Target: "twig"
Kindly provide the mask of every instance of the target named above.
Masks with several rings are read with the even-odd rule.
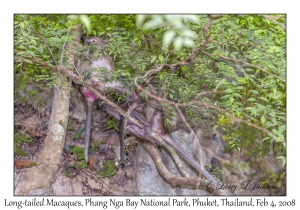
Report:
[[[224,56],[216,54],[211,54],[204,51],[202,51],[202,53],[208,56],[213,57],[213,56],[220,57],[224,59],[231,60],[238,62],[240,62],[247,65],[258,69],[278,79],[283,82],[287,82],[286,81],[282,79],[278,76],[270,72],[269,72],[265,69],[260,66],[248,63],[242,60],[237,59]]]
[[[201,48],[194,49],[191,54],[188,58],[182,61],[175,64],[163,64],[159,67],[155,69],[153,69],[147,72],[141,79],[143,79],[143,81],[147,81],[149,77],[160,72],[165,69],[172,69],[177,68],[181,66],[184,66],[188,64],[198,55],[200,51],[203,51],[210,40],[209,32],[210,26],[211,28],[213,16],[210,15],[209,18],[208,23],[204,26],[203,31],[205,38],[205,40]],[[172,52],[169,52],[168,57],[169,55]]]
[[[45,44],[46,46],[49,51],[53,61],[57,67],[57,65],[58,65],[55,59],[54,55],[53,55],[51,50],[47,44],[46,42]],[[38,32],[34,31],[34,34],[35,32],[37,36],[44,40],[44,39]]]
[[[261,15],[268,19],[272,21],[274,23],[280,26],[285,29],[286,29],[286,26],[283,24],[279,22],[272,17],[268,15]]]
[[[56,71],[63,74],[68,77],[73,81],[76,83],[86,87],[97,95],[103,102],[112,107],[118,112],[125,117],[126,113],[126,112],[118,106],[111,101],[98,90],[97,91],[96,87],[105,87],[105,85],[99,82],[95,81],[91,82],[93,84],[83,83],[81,78],[70,71],[70,70],[63,66],[54,66],[50,65],[46,62],[41,61],[38,59],[30,55],[26,55],[24,59],[23,57],[14,56],[15,61],[23,61],[26,59],[25,58],[29,58],[35,63],[51,70]],[[141,128],[144,128],[143,124],[134,118],[128,116],[129,120],[134,123]],[[15,50],[15,54],[19,51]]]
[[[73,24],[73,21],[68,29],[66,37],[64,41],[63,48],[62,46],[62,51],[60,61],[60,65],[62,65],[62,63],[64,55],[65,46],[67,41],[67,39],[69,35],[70,30]]]

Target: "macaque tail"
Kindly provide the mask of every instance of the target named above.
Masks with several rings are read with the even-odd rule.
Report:
[[[125,155],[124,151],[125,153],[124,143],[125,127],[125,121],[124,116],[122,116],[120,117],[119,126],[119,133],[120,149],[120,157],[122,162],[126,161],[125,160]]]
[[[217,186],[217,181],[204,169],[201,165],[188,155],[173,141],[169,135],[165,134],[162,136],[164,140],[178,152],[195,168],[205,177],[210,181],[216,186]]]
[[[85,144],[84,153],[85,161],[88,162],[88,152],[90,143],[91,133],[92,116],[92,104],[94,103],[86,101],[86,121],[85,138]]]

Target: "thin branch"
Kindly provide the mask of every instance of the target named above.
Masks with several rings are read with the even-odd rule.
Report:
[[[198,145],[199,148],[203,148],[203,147],[200,143],[200,141],[194,130],[192,129],[190,125],[187,121],[185,117],[182,112],[178,106],[179,105],[175,105],[175,107],[180,116],[184,123],[191,132],[191,133],[196,141]],[[200,158],[200,165],[203,167],[204,166],[203,161],[203,160],[204,159]],[[200,157],[203,157],[202,152],[202,150],[199,150],[200,156]],[[216,156],[212,151],[211,154]],[[207,151],[208,151],[207,147],[206,150]]]
[[[126,115],[122,115],[124,116],[124,130],[122,131],[120,130],[119,132],[125,132],[127,125],[128,120],[130,115],[131,115],[131,111],[132,113],[136,108],[138,105],[138,100],[139,99],[135,100],[131,106],[130,105],[127,111]]]
[[[218,89],[222,83],[226,81],[227,80],[224,79],[220,80],[220,81],[212,91],[204,91],[197,94],[193,100],[195,101],[201,96],[206,95],[220,93],[224,91],[218,91]]]
[[[272,17],[268,15],[261,15],[263,16],[271,21],[276,24],[280,26],[285,29],[286,29],[286,26],[283,24],[279,22]]]
[[[213,57],[213,56],[220,57],[224,59],[231,60],[238,62],[240,62],[247,65],[258,69],[278,79],[283,82],[287,82],[286,81],[282,79],[278,76],[272,73],[267,71],[267,70],[260,66],[248,63],[242,60],[237,59],[224,56],[216,54],[211,54],[204,51],[202,51],[202,53],[208,56]]]
[[[199,52],[203,51],[210,40],[209,31],[210,28],[212,24],[213,16],[210,15],[209,18],[208,23],[204,26],[203,31],[205,38],[205,40],[202,46],[199,48],[193,50],[191,55],[186,59],[182,61],[175,64],[163,64],[159,67],[155,69],[153,69],[147,72],[142,78],[145,81],[147,81],[149,77],[160,72],[165,69],[172,69],[187,65],[199,54]],[[170,51],[169,53],[171,53]]]
[[[149,49],[149,50],[153,56],[155,54],[153,49],[152,44],[149,39],[145,34],[143,34],[144,36]]]
[[[67,77],[68,77],[73,81],[78,84],[82,85],[86,87],[97,95],[103,102],[112,107],[118,112],[125,117],[126,113],[126,112],[106,97],[98,90],[97,91],[96,87],[105,87],[105,85],[99,82],[95,81],[92,82],[92,84],[84,83],[81,78],[70,71],[70,70],[63,66],[54,66],[50,65],[46,62],[41,61],[38,59],[30,55],[25,56],[29,58],[35,63],[51,70],[56,71],[63,74]],[[143,124],[134,118],[128,116],[129,120],[134,123],[138,126],[142,128],[144,127]],[[27,62],[26,61],[26,59],[21,57],[16,56],[13,58],[17,61]],[[17,53],[16,49],[14,53]]]
[[[145,92],[149,97],[154,99],[160,102],[166,102],[166,103],[174,105],[175,107],[178,106],[185,106],[190,105],[190,103],[194,103],[193,104],[197,103],[197,102],[183,103],[177,103],[173,101],[170,101],[166,99],[164,99],[152,94],[150,91],[148,91],[140,86],[137,82],[138,79],[142,79],[144,77],[142,76],[138,77],[137,76],[134,80],[134,83],[138,90]],[[229,161],[225,159],[221,158],[213,153],[211,150],[203,146],[199,143],[200,147],[208,152],[214,157],[224,163],[229,163]],[[192,131],[194,130],[190,129],[191,132],[194,132]],[[190,126],[187,127],[191,128]],[[204,104],[206,104],[205,102]],[[209,105],[208,103],[207,105]],[[197,137],[196,139],[198,139]]]
[[[20,26],[20,23],[16,25],[13,27],[16,28]]]
[[[66,44],[69,34],[70,30],[71,30],[72,26],[73,23],[71,23],[70,27],[68,29],[66,37],[64,41],[64,43],[62,49],[60,61],[60,65],[62,65],[63,58],[64,56],[64,52]]]
[[[170,101],[166,99],[161,98],[152,94],[148,91],[140,86],[137,82],[138,79],[142,79],[143,78],[141,75],[140,77],[136,77],[134,81],[135,86],[141,91],[145,92],[149,97],[154,99],[160,102],[166,102],[166,103],[174,105],[175,107],[178,106],[184,106],[195,105],[203,106],[207,108],[214,109],[227,115],[230,119],[232,123],[238,123],[242,122],[246,124],[251,127],[253,127],[266,133],[273,138],[279,141],[283,141],[279,137],[275,136],[272,132],[263,127],[259,126],[247,121],[236,117],[232,114],[225,110],[219,107],[203,102],[193,101],[185,103],[177,103],[173,101]],[[218,159],[223,162],[227,162],[227,160],[225,160],[219,157],[215,157]],[[206,150],[202,145],[202,148],[209,152],[210,151]]]
[[[57,67],[57,65],[58,65],[55,59],[54,55],[53,55],[51,50],[47,44],[46,42],[45,44],[48,50],[49,51],[53,61]],[[44,40],[44,39],[38,32],[34,31],[35,34],[39,37]]]

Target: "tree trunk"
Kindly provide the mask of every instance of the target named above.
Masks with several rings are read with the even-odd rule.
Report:
[[[58,84],[63,84],[63,85],[55,87],[54,98],[50,120],[47,134],[44,145],[39,154],[37,158],[37,167],[28,168],[26,172],[22,176],[21,180],[19,180],[15,190],[15,195],[26,195],[32,190],[38,190],[42,189],[46,190],[50,187],[51,183],[57,172],[59,168],[61,162],[63,146],[64,146],[67,129],[67,124],[69,116],[70,87],[70,83],[63,75],[59,75],[57,79],[61,82]],[[66,53],[70,64],[74,64],[76,52],[76,49],[78,49],[80,40],[81,32],[81,25],[78,25],[73,32],[73,41],[68,44],[67,47],[68,52]]]

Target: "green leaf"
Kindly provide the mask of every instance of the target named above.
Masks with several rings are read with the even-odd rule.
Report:
[[[285,166],[286,162],[286,158],[283,156],[278,156],[277,159],[279,159],[282,163],[282,167]]]
[[[164,22],[161,15],[153,15],[151,20],[150,20],[144,24],[144,27],[148,29],[155,28],[156,28],[160,27],[163,23]]]
[[[194,41],[188,38],[185,38],[184,41],[184,45],[189,47],[192,48],[196,45],[195,44]]]
[[[266,102],[268,102],[270,101],[266,98],[264,97],[260,97],[258,98]]]
[[[198,36],[197,35],[194,31],[188,29],[184,29],[181,34],[181,36],[182,36],[194,39]]]
[[[266,121],[266,119],[263,115],[261,118],[262,125],[263,124],[264,125]]]
[[[34,52],[32,51],[28,51],[26,52],[34,57],[36,56]]]
[[[248,98],[250,99],[245,100],[251,102],[252,101],[256,101],[256,99],[252,98]]]
[[[84,160],[85,158],[84,159],[84,154],[85,153],[82,152],[78,153],[78,157],[77,155],[78,160]]]
[[[179,51],[181,48],[183,44],[183,38],[181,37],[177,37],[174,42],[174,47],[175,51]]]
[[[80,19],[83,24],[86,28],[88,33],[86,34],[90,34],[91,32],[91,25],[89,17],[86,15],[80,15]]]
[[[161,55],[159,55],[159,59],[162,64],[164,60],[164,57]]]
[[[65,176],[69,178],[73,178],[74,176],[68,171],[66,171],[65,174]]]
[[[111,161],[104,162],[103,165],[104,165],[103,170],[99,172],[100,176],[103,177],[110,177],[116,174],[115,163],[113,160],[109,160]]]
[[[22,150],[18,147],[16,147],[14,151],[15,153],[15,155],[20,156],[25,156],[28,154],[26,152]]]
[[[108,119],[106,120],[105,121],[105,130],[114,129],[118,132],[119,132],[119,128],[116,120],[114,119]]]
[[[148,100],[148,96],[145,92],[141,92],[140,94],[147,102]]]
[[[164,47],[168,47],[173,40],[173,39],[175,36],[175,32],[174,30],[170,30],[166,32],[165,32],[163,36],[163,45]]]
[[[242,96],[238,93],[233,93],[234,96],[242,98]]]
[[[92,144],[96,147],[100,146],[101,144],[102,143],[98,140],[96,141]]]
[[[81,160],[83,161],[78,161],[76,162],[79,167],[83,169],[88,167],[87,162],[86,164],[85,160]]]
[[[157,56],[153,56],[150,62],[151,63],[152,63],[156,60]]]
[[[241,90],[245,88],[242,86],[238,86],[234,89]]]
[[[136,24],[139,28],[140,27],[146,18],[147,15],[137,15],[136,20]]]
[[[76,131],[73,135],[72,138],[72,140],[76,140],[80,139],[83,133],[84,131],[85,133],[85,129],[84,128],[80,128],[77,130]]]
[[[197,15],[183,15],[183,18],[188,21],[193,22],[197,24],[201,23],[200,22],[200,21]]]
[[[171,124],[171,123],[170,119],[166,118],[165,120],[165,124],[167,127],[167,125]]]
[[[253,93],[255,94],[258,94],[258,91],[254,90],[249,91]]]

